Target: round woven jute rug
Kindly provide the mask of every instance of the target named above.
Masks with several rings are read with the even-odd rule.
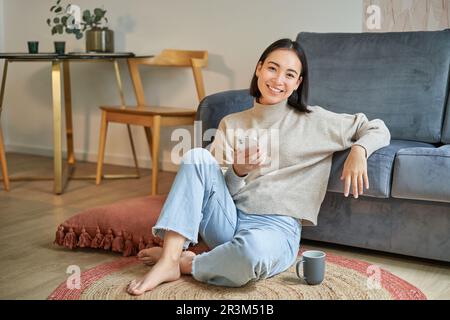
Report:
[[[131,280],[142,277],[152,268],[144,265],[134,257],[122,258],[110,263],[103,264],[81,273],[80,284],[80,289],[70,289],[66,282],[61,283],[48,298],[52,300],[101,300],[122,299],[165,300],[227,300],[234,299],[257,300],[296,300],[317,299],[321,300],[336,299],[355,300],[353,299],[372,300],[422,300],[427,298],[420,290],[404,280],[381,268],[363,261],[341,257],[327,253],[325,279],[320,285],[310,286],[296,276],[294,266],[279,275],[266,279],[251,282],[240,288],[219,287],[201,283],[188,276],[182,276],[179,280],[163,284],[151,291],[137,297],[127,294],[126,287]]]

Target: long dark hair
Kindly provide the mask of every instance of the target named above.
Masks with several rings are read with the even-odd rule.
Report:
[[[268,55],[272,52],[279,49],[286,49],[295,52],[301,62],[302,68],[301,73],[299,77],[303,77],[302,83],[299,86],[288,98],[288,105],[301,112],[309,113],[311,111],[307,109],[308,91],[308,67],[305,52],[299,43],[290,39],[287,38],[276,41],[266,48],[259,60],[257,65],[258,67],[259,63],[263,64]],[[257,83],[256,69],[251,81],[250,90],[250,94],[257,99],[262,96]]]

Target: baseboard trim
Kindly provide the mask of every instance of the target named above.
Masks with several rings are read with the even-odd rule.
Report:
[[[11,144],[6,144],[5,146],[6,152],[12,152],[49,157],[53,157],[53,149],[48,147]],[[134,161],[132,155],[112,154],[105,154],[105,158],[104,163],[107,164],[117,165],[130,167],[134,167]],[[75,151],[76,160],[94,163],[97,163],[97,154],[77,151]],[[177,172],[179,166],[174,164],[170,161],[160,161],[160,171]],[[138,157],[139,168],[151,169],[152,162],[149,158]],[[63,157],[67,157],[67,151],[63,150]]]

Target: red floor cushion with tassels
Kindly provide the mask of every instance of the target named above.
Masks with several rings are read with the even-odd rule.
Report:
[[[158,218],[167,195],[158,195],[156,196],[148,196],[123,200],[107,205],[84,210],[63,222],[57,229],[54,243],[71,249],[80,248],[88,248],[111,251],[127,256],[136,255],[141,249],[163,244],[162,239],[156,238],[150,233]],[[200,253],[208,250],[207,246],[202,242],[189,249],[197,253]]]

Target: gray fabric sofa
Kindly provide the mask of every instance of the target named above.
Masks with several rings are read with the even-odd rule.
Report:
[[[357,199],[343,197],[343,184],[339,179],[348,151],[335,153],[327,192],[319,214],[318,227],[303,227],[302,238],[450,262],[450,100],[449,96],[450,54],[450,28],[445,31],[388,33],[298,33],[297,41],[303,46],[307,55],[309,70],[309,105],[319,105],[331,111],[342,113],[364,112],[369,119],[381,118],[390,130],[392,139],[390,145],[375,152],[368,160],[368,170],[370,189]],[[246,90],[235,90],[210,95],[201,102],[197,114],[197,120],[201,120],[203,132],[210,128],[217,128],[219,122],[227,114],[251,108],[253,99]]]

